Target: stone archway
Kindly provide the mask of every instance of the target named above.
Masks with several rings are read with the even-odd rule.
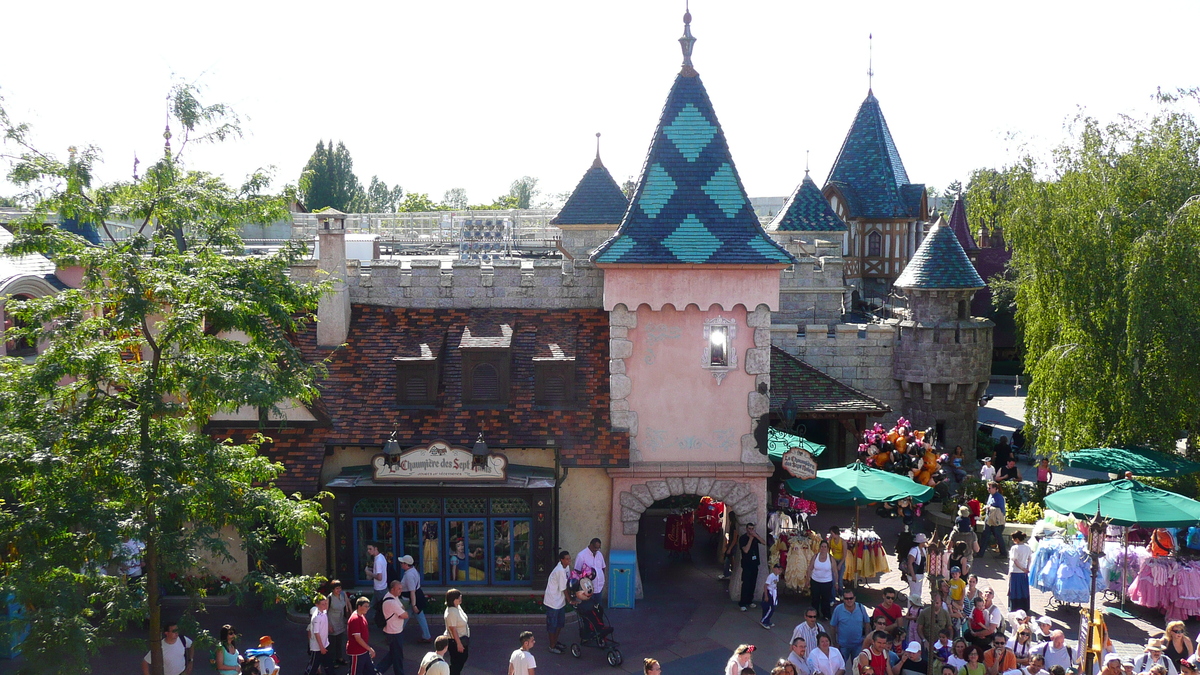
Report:
[[[633,484],[628,491],[619,492],[623,535],[635,536],[639,533],[641,515],[658,500],[681,495],[709,496],[715,501],[725,502],[727,511],[734,513],[740,522],[753,521],[764,506],[761,491],[752,488],[744,482],[703,477],[669,477],[658,480],[649,480],[644,483]]]

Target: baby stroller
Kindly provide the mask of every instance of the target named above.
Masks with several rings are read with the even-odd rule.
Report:
[[[575,608],[579,621],[579,642],[570,644],[570,653],[576,658],[582,657],[582,646],[590,646],[606,650],[606,659],[610,666],[617,667],[623,663],[623,656],[617,647],[619,643],[612,638],[614,627],[607,625],[606,616],[600,603],[592,594],[592,584],[586,566],[579,579],[572,579],[572,591],[575,598],[579,601]]]

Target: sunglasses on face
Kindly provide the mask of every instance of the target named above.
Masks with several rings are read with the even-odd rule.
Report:
[[[889,596],[885,596],[883,597],[887,600],[894,600],[896,596],[892,595],[887,595]]]
[[[815,614],[808,614],[807,613],[806,618],[817,618],[817,615]]]

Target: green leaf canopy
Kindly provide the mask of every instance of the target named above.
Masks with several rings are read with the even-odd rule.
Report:
[[[1131,479],[1121,479],[1107,483],[1065,488],[1048,495],[1045,500],[1046,507],[1065,514],[1070,514],[1080,518],[1092,518],[1098,509],[1101,516],[1112,520],[1113,524],[1127,526],[1138,524],[1153,527],[1186,527],[1200,523],[1200,503],[1178,494],[1152,487]]]
[[[1069,467],[1101,471],[1122,475],[1127,471],[1139,476],[1160,476],[1165,477],[1200,472],[1200,464],[1186,459],[1180,456],[1159,452],[1143,447],[1112,448],[1111,447],[1083,449],[1063,454],[1063,459]]]
[[[768,455],[771,460],[777,463],[781,461],[784,454],[793,447],[798,447],[808,452],[815,457],[824,452],[826,446],[814,443],[802,437],[784,432],[773,428],[768,428],[767,434],[768,440]]]
[[[785,484],[792,493],[824,505],[841,506],[850,506],[876,502],[893,502],[905,498],[910,498],[918,502],[928,502],[934,495],[932,488],[917,483],[908,477],[868,467],[860,461],[843,468],[818,471],[817,478],[807,480],[789,479]]]

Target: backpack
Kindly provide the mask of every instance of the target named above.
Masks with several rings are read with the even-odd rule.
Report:
[[[381,602],[375,616],[375,626],[381,629],[386,627],[389,616],[383,611],[389,598],[395,602],[399,602],[396,598],[389,596],[385,596]]]

